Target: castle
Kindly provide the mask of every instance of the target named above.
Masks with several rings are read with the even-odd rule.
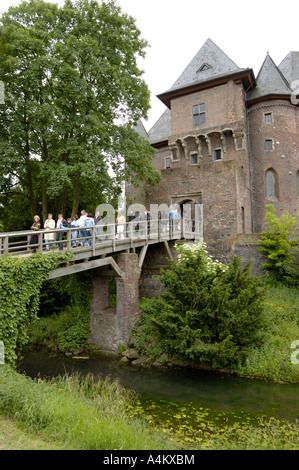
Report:
[[[165,111],[148,133],[140,123],[139,130],[157,151],[152,164],[161,172],[161,182],[154,187],[144,187],[142,204],[170,204],[199,203],[203,205],[203,233],[205,241],[217,244],[234,235],[261,233],[264,228],[264,219],[267,204],[273,204],[278,216],[286,210],[295,215],[299,208],[299,166],[298,157],[299,137],[299,98],[294,89],[299,90],[299,52],[289,52],[278,67],[268,53],[256,78],[251,68],[240,68],[209,38],[171,87],[157,97],[165,104]],[[138,200],[136,189],[129,185],[125,189],[130,200]]]

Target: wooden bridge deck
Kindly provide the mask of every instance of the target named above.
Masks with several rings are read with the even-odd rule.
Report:
[[[63,251],[70,250],[73,254],[73,265],[58,268],[51,274],[50,278],[58,277],[110,264],[119,277],[123,274],[112,257],[113,253],[128,252],[139,252],[139,267],[141,268],[149,245],[164,243],[169,258],[173,257],[168,244],[170,240],[193,239],[198,238],[194,229],[194,223],[190,220],[181,227],[180,221],[173,225],[171,220],[162,223],[160,219],[156,221],[151,221],[149,226],[146,220],[139,223],[138,231],[136,228],[136,221],[123,224],[123,234],[118,233],[120,225],[112,224],[104,226],[80,227],[74,227],[60,230],[52,228],[48,233],[54,233],[55,239],[58,232],[64,232],[64,239],[60,241],[51,241],[49,245],[55,244],[55,252],[59,251],[59,243],[63,243]],[[34,249],[47,256],[45,237],[47,230],[34,231],[29,231],[0,233],[0,256],[26,257],[31,255]],[[76,242],[84,242],[86,246],[72,246],[75,241],[72,237],[73,232],[77,232]],[[32,234],[37,235],[38,240],[35,245],[30,244],[30,238]],[[98,231],[100,228],[102,241],[99,241]],[[82,230],[88,230],[88,236],[83,234]]]

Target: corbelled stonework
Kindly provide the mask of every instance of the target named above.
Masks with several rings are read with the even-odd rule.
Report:
[[[240,68],[209,38],[179,77],[169,89],[158,96],[167,108],[146,136],[157,151],[153,164],[161,173],[161,182],[154,188],[144,187],[142,203],[150,204],[198,202],[203,204],[205,240],[213,242],[238,234],[260,233],[264,228],[265,206],[271,202],[279,214],[287,209],[292,215],[299,210],[299,166],[298,159],[299,133],[298,100],[294,100],[294,80],[299,80],[295,73],[299,70],[299,52],[290,52],[278,67],[268,54],[256,78],[251,68]],[[136,189],[129,184],[126,189],[128,199],[136,197]]]

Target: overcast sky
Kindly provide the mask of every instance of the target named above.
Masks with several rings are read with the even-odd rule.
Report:
[[[234,0],[213,0],[206,2],[199,0],[117,0],[118,4],[124,12],[135,18],[142,37],[148,41],[150,46],[147,50],[146,59],[139,63],[144,72],[144,78],[148,85],[151,92],[151,108],[148,121],[144,123],[146,130],[150,129],[166,108],[155,96],[170,88],[204,43],[207,38],[211,39],[241,68],[253,68],[256,77],[268,51],[274,62],[278,65],[290,51],[299,50],[299,39],[297,19],[298,13],[298,2],[294,0],[285,0],[281,2],[276,2],[265,0],[252,0],[245,2]],[[22,0],[0,0],[0,14],[12,6],[18,5]],[[52,3],[64,4],[63,0],[52,0]]]

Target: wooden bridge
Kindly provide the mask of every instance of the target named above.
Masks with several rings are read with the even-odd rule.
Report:
[[[47,234],[54,233],[55,242],[50,241],[50,251],[67,250],[73,252],[72,265],[62,264],[53,271],[49,277],[51,279],[93,269],[93,295],[90,312],[90,322],[91,332],[90,343],[106,350],[116,351],[121,344],[127,344],[135,318],[139,313],[139,282],[143,264],[148,250],[151,244],[154,251],[163,246],[166,258],[173,259],[170,243],[177,240],[196,240],[200,238],[200,228],[196,221],[186,218],[182,219],[135,220],[121,224],[110,224],[85,227],[72,227],[59,230],[55,229],[35,231],[37,239],[35,245],[29,242],[34,231],[23,231],[4,233],[0,233],[0,256],[25,257],[30,256],[36,250],[46,256]],[[117,303],[114,309],[109,308],[109,280],[111,276],[115,277]],[[56,242],[56,235],[63,233],[63,239]]]

